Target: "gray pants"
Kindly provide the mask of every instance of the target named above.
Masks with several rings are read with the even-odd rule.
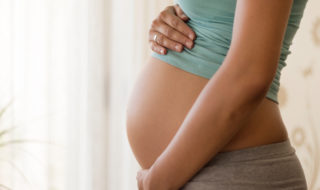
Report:
[[[290,140],[287,140],[282,142],[253,147],[227,152],[220,152],[190,179],[180,190],[281,190],[307,190],[307,184],[303,169],[299,160],[295,152],[295,148],[291,146]]]

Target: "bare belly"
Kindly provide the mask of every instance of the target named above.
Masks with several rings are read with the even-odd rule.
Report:
[[[139,74],[130,95],[127,107],[126,123],[128,140],[135,157],[142,168],[149,168],[166,147],[174,136],[197,97],[209,80],[185,71],[164,62],[151,56],[147,63]],[[220,152],[232,151],[244,148],[284,141],[288,138],[287,132],[279,111],[278,105],[265,97],[258,109],[252,114],[246,124],[224,148]]]

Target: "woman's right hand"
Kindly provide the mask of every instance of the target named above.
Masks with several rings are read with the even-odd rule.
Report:
[[[177,3],[172,6],[168,6],[162,11],[160,13],[156,19],[154,19],[149,30],[149,43],[153,51],[160,54],[166,54],[167,52],[166,48],[179,52],[183,51],[183,45],[190,49],[193,47],[194,43],[193,41],[196,37],[195,32],[184,22],[189,19],[184,13]],[[157,35],[155,43],[154,39],[155,35]]]

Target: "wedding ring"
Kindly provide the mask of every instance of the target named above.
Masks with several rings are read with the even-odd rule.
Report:
[[[157,34],[155,34],[153,39],[157,44]]]

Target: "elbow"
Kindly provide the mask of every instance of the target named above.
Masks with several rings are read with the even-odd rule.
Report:
[[[248,92],[239,92],[244,94],[251,93],[258,94],[258,95],[266,93],[270,87],[273,80],[276,75],[276,73],[278,66],[279,55],[275,53],[270,53],[266,52],[262,53],[250,55],[239,50],[230,51],[226,59],[227,64],[225,64],[226,70],[228,70],[228,74],[233,83],[238,83],[237,85],[240,89],[237,90],[248,90]]]
[[[231,122],[232,123],[236,123],[244,117],[251,113],[251,110],[261,103],[261,102],[265,97],[269,89],[271,83],[267,80],[253,79],[251,78],[249,82],[246,82],[246,84],[238,85],[239,88],[235,88],[238,89],[232,92],[234,92],[232,96],[235,97],[230,100],[226,105],[225,103],[225,108],[229,108],[231,109],[226,109],[228,117],[227,121]]]
[[[277,67],[272,67],[274,68],[269,68],[269,71],[266,71],[265,74],[264,74],[260,76],[256,79],[256,83],[255,86],[258,91],[257,92],[257,93],[263,95],[261,96],[265,96],[268,91],[269,90],[272,83],[276,75],[276,73]],[[275,65],[277,65],[276,63]]]
[[[256,96],[259,98],[264,97],[268,91],[276,74],[277,66],[277,64],[269,64],[269,66],[267,67],[254,68],[255,71],[248,72],[247,74],[243,75],[238,75],[238,81],[243,84],[239,84],[239,86],[244,90],[248,90],[247,95]],[[242,93],[246,94],[246,91]],[[268,65],[266,64],[261,64],[264,65]]]
[[[268,91],[273,80],[275,75],[273,71],[265,71],[267,70],[261,71],[262,69],[260,71],[256,70],[254,71],[256,72],[244,72],[246,71],[241,72],[237,72],[237,74],[233,75],[232,79],[229,82],[233,83],[233,85],[235,92],[241,94],[245,96],[252,96],[264,94]]]
[[[269,89],[273,79],[273,75],[257,75],[251,74],[253,75],[248,75],[244,76],[244,75],[240,78],[238,78],[237,83],[237,84],[233,86],[237,86],[237,88],[234,88],[233,94],[237,94],[237,99],[239,100],[235,100],[234,104],[240,104],[233,110],[235,111],[239,111],[239,110],[243,111],[245,110],[240,110],[243,108],[247,106],[253,106],[263,100],[263,99],[266,95]],[[245,106],[243,107],[243,105],[247,105]]]
[[[260,77],[257,79],[255,79],[255,82],[251,85],[256,89],[256,93],[259,95],[260,94],[265,95],[269,89],[273,79],[273,77],[267,76],[265,77]]]
[[[230,59],[227,64],[225,64],[221,72],[225,71],[227,74],[222,75],[223,86],[230,86],[233,88],[229,88],[224,92],[228,98],[228,99],[224,104],[228,116],[230,116],[230,121],[236,120],[249,113],[249,111],[259,104],[263,99],[266,95],[276,74],[277,66],[275,60],[265,59],[261,60],[260,58],[258,59],[240,59],[233,61]],[[231,64],[235,62],[238,64]]]
[[[247,95],[252,97],[255,100],[260,100],[264,98],[268,91],[271,85],[273,78],[273,77],[269,75],[270,76],[262,76],[250,77],[246,80],[251,81],[247,83],[248,84],[243,86],[247,86],[243,88],[247,90],[248,90]]]

